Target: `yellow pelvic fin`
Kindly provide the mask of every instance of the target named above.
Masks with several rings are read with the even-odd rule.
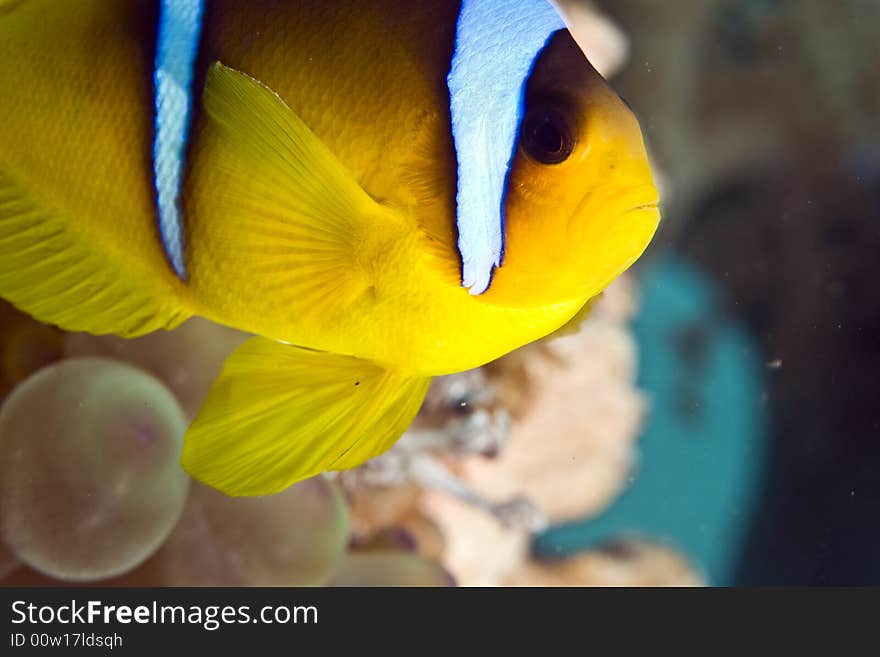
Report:
[[[28,197],[9,176],[0,171],[0,296],[39,320],[72,331],[84,331],[98,334],[111,333],[127,337],[137,336],[163,328],[173,328],[188,318],[189,313],[182,308],[173,289],[158,275],[155,280],[141,281],[123,270],[127,255],[120,253],[107,253],[96,245],[96,240],[73,220],[41,205]]]
[[[327,470],[349,469],[389,449],[413,420],[425,396],[430,379],[395,373],[366,360],[310,350],[258,337],[246,341],[230,358],[185,438],[181,464],[196,479],[233,496],[275,494],[296,482]]]
[[[251,317],[258,312],[264,323],[253,332],[273,334],[266,322],[289,325],[288,318],[309,315],[322,318],[347,308],[373,285],[375,269],[382,260],[382,250],[375,245],[400,231],[401,217],[369,196],[334,154],[273,91],[247,75],[215,62],[207,76],[203,100],[207,120],[206,142],[215,144],[210,154],[219,172],[208,194],[217,207],[209,224],[199,225],[195,239],[201,247],[192,251],[192,283],[198,288],[211,288],[210,280],[220,280],[226,286],[242,280],[241,290],[234,290]],[[202,298],[220,293],[213,289],[199,289]]]

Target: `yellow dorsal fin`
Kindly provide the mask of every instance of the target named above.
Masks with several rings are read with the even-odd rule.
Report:
[[[168,285],[166,276],[145,281],[125,271],[126,254],[101,252],[73,220],[32,200],[7,175],[0,171],[0,296],[39,320],[72,331],[84,331],[99,334],[114,333],[128,338],[164,328],[171,328],[186,320],[190,313],[183,309],[175,290]]]
[[[427,390],[429,379],[394,373],[366,360],[309,350],[261,338],[250,338],[230,357],[185,438],[181,464],[196,479],[233,496],[274,494],[298,481],[325,471],[352,468],[390,448],[416,415]]]
[[[246,327],[254,333],[284,337],[283,327],[291,317],[326,317],[343,312],[373,285],[376,269],[388,255],[381,245],[400,238],[405,223],[395,211],[373,200],[329,149],[272,90],[247,75],[216,63],[209,69],[203,99],[207,122],[203,142],[213,167],[219,172],[199,199],[212,207],[193,216],[211,216],[210,222],[195,224],[190,264],[191,280],[199,298],[209,300],[208,306],[221,308],[231,297],[241,301],[237,307],[246,310],[247,317],[224,318],[237,324],[259,322]]]

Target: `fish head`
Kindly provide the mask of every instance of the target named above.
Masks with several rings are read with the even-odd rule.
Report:
[[[507,181],[505,197],[505,255],[486,297],[506,304],[543,305],[587,299],[599,293],[643,254],[659,223],[658,197],[639,124],[630,108],[591,65],[567,30],[555,32],[537,59],[526,84],[520,130]]]

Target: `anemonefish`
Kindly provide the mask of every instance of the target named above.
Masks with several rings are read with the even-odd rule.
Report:
[[[134,336],[178,325],[195,314],[256,335],[233,353],[185,438],[182,463],[194,477],[231,495],[270,494],[317,473],[353,467],[391,447],[418,411],[432,376],[474,368],[578,320],[591,300],[642,254],[659,224],[658,199],[637,120],[583,56],[555,7],[544,0],[21,0],[0,0],[0,295],[39,320],[71,330]]]

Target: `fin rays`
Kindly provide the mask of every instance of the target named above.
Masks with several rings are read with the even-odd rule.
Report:
[[[178,325],[189,316],[174,303],[172,291],[158,288],[154,290],[119,274],[119,270],[107,266],[106,255],[99,253],[85,236],[77,233],[73,222],[50,209],[45,209],[30,201],[8,176],[0,171],[0,295],[41,321],[57,325],[67,330],[86,331],[98,334],[109,333],[132,336]]]
[[[297,481],[327,470],[353,467],[389,448],[413,419],[427,390],[428,379],[397,374],[365,360],[319,352],[255,337],[241,346],[229,360],[187,435],[182,460],[185,468],[196,478],[233,496],[276,493]]]
[[[403,223],[394,211],[377,203],[364,191],[328,148],[274,92],[249,76],[216,63],[209,70],[203,98],[208,131],[216,136],[217,149],[211,152],[222,175],[215,192],[224,209],[224,215],[199,237],[209,246],[207,252],[195,256],[211,261],[197,264],[196,271],[210,272],[224,266],[253,282],[252,293],[265,297],[270,290],[277,294],[278,306],[301,317],[328,316],[346,312],[375,283],[373,272],[361,264],[372,261],[362,253],[384,234],[402,230]],[[198,285],[199,273],[192,278]]]

